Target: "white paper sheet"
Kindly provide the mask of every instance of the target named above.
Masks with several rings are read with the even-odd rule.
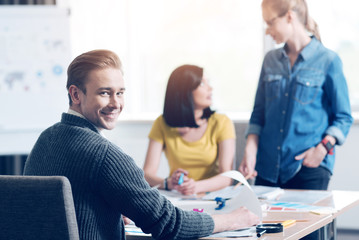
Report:
[[[207,213],[212,214],[218,214],[227,213],[232,211],[242,206],[246,207],[248,209],[254,213],[259,216],[260,220],[262,220],[262,210],[261,205],[256,195],[248,183],[240,172],[236,171],[230,171],[220,174],[234,179],[245,184],[241,188],[240,194],[225,202],[225,206],[220,210],[214,210],[218,206],[216,201],[202,200],[183,200],[172,201],[173,204],[178,207],[185,210],[202,209]]]
[[[213,234],[208,236],[207,238],[225,238],[246,237],[246,238],[250,237],[254,237],[257,239],[256,235],[256,231],[255,227],[251,227],[246,229],[234,231],[227,231]]]
[[[239,186],[237,187],[233,186],[229,186],[222,189],[215,191],[207,193],[206,195],[201,198],[204,200],[215,200],[216,197],[221,197],[225,199],[231,199],[241,194],[242,190],[245,186]]]
[[[262,220],[262,210],[261,205],[256,195],[251,187],[248,183],[244,176],[239,172],[234,170],[230,171],[228,171],[221,174],[222,176],[226,176],[236,180],[240,182],[245,186],[242,190],[241,194],[240,194],[232,199],[226,201],[226,206],[222,209],[223,213],[232,211],[242,206],[246,207],[248,209],[254,213]]]
[[[238,181],[239,182],[240,182],[246,186],[250,189],[252,190],[249,184],[245,178],[240,172],[235,170],[230,170],[232,171],[228,171],[221,174],[223,176],[229,177]]]

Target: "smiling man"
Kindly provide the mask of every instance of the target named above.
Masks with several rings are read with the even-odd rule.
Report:
[[[83,54],[74,59],[68,69],[68,79],[67,86],[70,103],[69,113],[63,113],[61,121],[47,129],[40,136],[26,161],[24,175],[57,175],[66,176],[71,183],[80,236],[81,240],[92,239],[125,239],[125,232],[122,215],[129,217],[146,233],[151,233],[155,239],[193,239],[208,235],[213,232],[236,229],[249,226],[258,223],[258,217],[243,207],[227,214],[210,216],[203,213],[183,211],[175,207],[155,189],[151,188],[144,178],[143,172],[135,163],[131,157],[101,135],[103,129],[112,130],[116,125],[116,121],[124,106],[123,95],[125,91],[121,62],[115,53],[107,50],[95,50]]]

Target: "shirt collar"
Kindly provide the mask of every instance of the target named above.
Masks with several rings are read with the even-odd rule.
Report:
[[[69,108],[67,113],[73,115],[80,117],[84,119],[86,119],[85,116],[84,116],[80,113],[70,108]],[[105,137],[102,130],[95,126],[95,127],[102,136]]]
[[[298,57],[302,57],[303,60],[306,60],[313,56],[316,52],[316,50],[318,47],[320,43],[314,36],[311,36],[311,40],[308,45],[305,46],[300,53]],[[286,51],[287,45],[286,43],[283,48],[281,50],[282,57],[287,57]]]
[[[304,60],[306,60],[310,58],[315,54],[317,49],[320,44],[320,42],[313,36],[312,35],[312,39],[307,46],[304,47],[300,54]]]
[[[69,108],[67,113],[73,115],[86,119],[82,114],[70,108]]]

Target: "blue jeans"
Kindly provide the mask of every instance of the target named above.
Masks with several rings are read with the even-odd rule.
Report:
[[[328,170],[320,166],[316,168],[311,168],[302,166],[300,171],[291,179],[287,182],[281,184],[279,180],[276,184],[263,179],[259,176],[257,176],[255,181],[255,185],[262,185],[267,186],[280,187],[286,189],[297,189],[320,190],[327,190],[331,174]]]
[[[327,190],[331,174],[328,170],[320,166],[316,168],[310,168],[302,166],[300,171],[291,179],[288,182],[281,184],[279,182],[275,183],[270,182],[261,178],[261,177],[257,176],[255,181],[255,185],[260,185],[278,187],[286,189],[298,189],[321,190]],[[302,240],[315,240],[319,239],[322,234],[323,236],[324,228],[322,228],[302,238]]]

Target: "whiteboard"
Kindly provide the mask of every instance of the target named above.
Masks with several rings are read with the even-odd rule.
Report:
[[[67,75],[66,71],[71,59],[69,32],[69,10],[53,6],[0,6],[0,133],[19,132],[37,132],[48,127],[59,120],[62,112],[67,111],[68,105],[66,86]]]

